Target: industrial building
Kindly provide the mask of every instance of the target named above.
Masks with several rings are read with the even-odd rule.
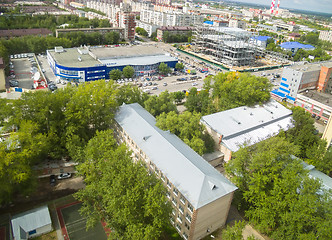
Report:
[[[299,49],[308,50],[313,50],[316,48],[313,46],[308,44],[304,44],[297,42],[285,42],[280,44],[280,47],[285,50],[292,51],[294,53],[296,53]]]
[[[164,131],[155,126],[156,122],[155,118],[142,107],[135,102],[134,104],[122,105],[119,109],[115,117],[115,121],[114,134],[120,143],[125,143],[132,152],[133,161],[145,164],[149,172],[162,180],[167,190],[167,197],[171,203],[172,207],[171,222],[179,233],[182,238],[192,240],[201,239],[208,235],[225,224],[233,197],[234,191],[238,188],[176,136],[168,131]]]
[[[232,153],[238,151],[240,147],[245,145],[248,146],[252,145],[269,138],[279,133],[280,130],[287,130],[293,126],[292,121],[292,111],[286,108],[278,102],[273,100],[261,106],[259,105],[252,107],[244,106],[201,117],[201,123],[205,126],[207,131],[211,135],[219,149],[220,152],[224,154],[224,161],[227,162],[232,158]]]
[[[256,61],[256,56],[261,53],[256,44],[252,44],[253,38],[256,34],[237,28],[219,27],[213,26],[201,25],[196,27],[194,31],[194,39],[193,37],[194,44],[193,48],[195,52],[202,53],[213,56],[215,60],[229,67],[254,66]]]
[[[51,68],[56,76],[62,80],[73,82],[77,83],[102,79],[109,79],[109,72],[115,69],[121,70],[127,66],[132,66],[135,71],[135,76],[151,75],[156,73],[161,62],[166,63],[169,67],[174,68],[176,63],[178,62],[177,59],[166,54],[157,47],[149,45],[140,45],[138,46],[126,46],[118,47],[112,46],[108,47],[100,46],[91,47],[71,48],[65,49],[61,47],[57,47],[52,50],[47,50],[47,58]]]
[[[293,104],[295,102],[298,92],[302,90],[303,91],[311,89],[316,89],[321,92],[330,93],[332,94],[332,83],[331,79],[332,65],[332,60],[327,62],[323,62],[301,65],[296,65],[289,67],[285,67],[283,70],[282,76],[279,88],[271,92],[273,96],[282,100],[284,99]]]

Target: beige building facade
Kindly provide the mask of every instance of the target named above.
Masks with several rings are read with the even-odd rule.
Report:
[[[155,118],[138,104],[130,104],[121,106],[115,118],[114,134],[120,143],[125,143],[132,152],[133,161],[145,163],[149,172],[154,174],[162,180],[167,191],[167,196],[172,206],[172,212],[170,218],[171,222],[183,239],[187,239],[194,240],[203,238],[224,225],[226,221],[234,193],[237,187],[221,174],[177,137],[169,132],[161,130],[155,126]]]
[[[0,58],[0,91],[3,90],[7,89],[5,87],[5,65],[3,59],[4,58]]]

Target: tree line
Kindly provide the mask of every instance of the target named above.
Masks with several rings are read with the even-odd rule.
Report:
[[[191,31],[187,33],[183,34],[173,34],[173,33],[168,31],[164,31],[163,34],[163,41],[167,43],[174,43],[187,42],[191,42],[192,34],[192,32]]]
[[[102,27],[109,27],[111,26],[108,20],[102,19],[94,19],[88,20],[90,19],[84,17],[80,17],[76,15],[67,15],[55,16],[45,14],[47,15],[33,15],[35,16],[28,15],[24,15],[20,16],[12,15],[0,16],[0,29],[21,29],[28,28],[26,29],[33,28],[45,28],[49,29],[53,31],[60,25],[65,24],[69,24],[68,28],[84,28],[95,27],[93,28]]]

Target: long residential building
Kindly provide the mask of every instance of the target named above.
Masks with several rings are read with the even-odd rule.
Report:
[[[155,118],[142,107],[135,102],[134,104],[122,105],[116,115],[115,120],[116,121],[114,133],[120,143],[125,143],[132,152],[132,157],[135,162],[140,161],[146,165],[149,172],[154,174],[163,181],[167,191],[167,196],[172,205],[173,209],[170,221],[182,237],[187,240],[199,239],[203,238],[225,224],[227,218],[234,192],[238,188],[176,136],[168,131],[163,131],[155,126],[156,122]]]

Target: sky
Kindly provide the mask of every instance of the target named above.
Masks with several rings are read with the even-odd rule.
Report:
[[[291,8],[310,11],[319,12],[329,13],[332,14],[332,0],[280,0],[280,8]],[[239,2],[252,3],[268,5],[270,6],[272,0],[233,0]],[[278,0],[275,0],[277,5]]]

